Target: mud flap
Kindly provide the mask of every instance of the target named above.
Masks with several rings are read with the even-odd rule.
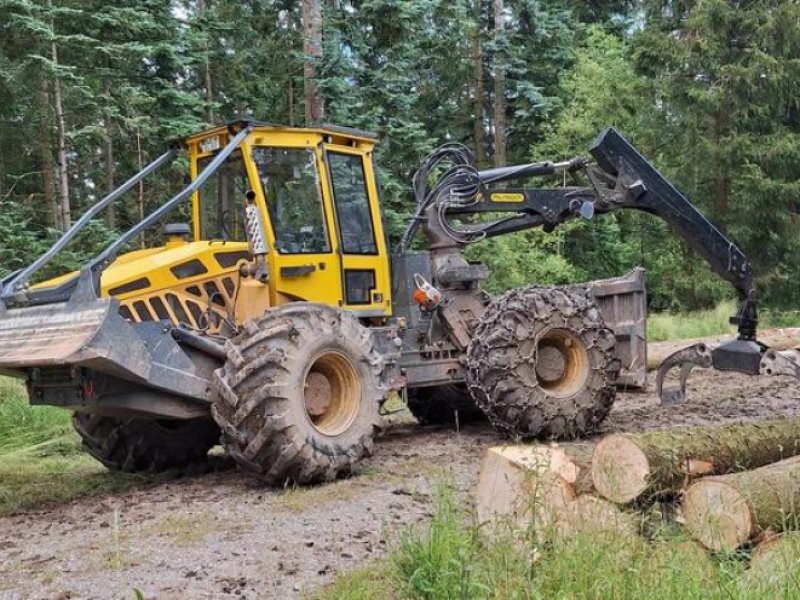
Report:
[[[620,387],[644,388],[647,382],[646,297],[645,272],[643,268],[636,268],[628,274],[621,277],[590,282],[588,285],[600,307],[606,325],[613,330],[616,340],[616,353],[622,364],[618,382]]]
[[[17,376],[29,376],[32,371],[56,367],[80,367],[183,397],[207,400],[212,372],[205,364],[193,361],[171,335],[168,327],[156,322],[133,325],[118,314],[119,304],[115,299],[97,299],[86,301],[73,301],[6,310],[0,313],[0,372]]]

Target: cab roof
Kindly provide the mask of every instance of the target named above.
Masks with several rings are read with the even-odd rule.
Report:
[[[309,127],[293,127],[260,121],[248,120],[229,121],[223,125],[212,127],[190,135],[180,141],[183,145],[187,145],[214,134],[237,132],[248,125],[253,128],[254,132],[281,132],[312,133],[324,136],[343,137],[358,141],[370,142],[375,143],[378,139],[377,134],[360,129],[329,124],[322,124]]]

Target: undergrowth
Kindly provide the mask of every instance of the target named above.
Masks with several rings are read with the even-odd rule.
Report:
[[[407,529],[386,561],[339,577],[333,585],[316,596],[317,600],[413,599],[427,600],[468,599],[594,600],[640,600],[645,597],[666,600],[794,600],[800,596],[800,581],[797,574],[758,582],[743,576],[749,564],[745,553],[709,554],[675,528],[663,528],[651,539],[637,536],[613,537],[596,534],[549,542],[540,540],[534,531],[514,532],[509,528],[491,533],[473,524],[471,513],[455,500],[453,493],[445,486],[438,499],[434,517],[428,527]]]
[[[142,481],[142,477],[110,473],[100,464],[83,452],[79,438],[72,429],[69,411],[52,407],[33,407],[29,405],[23,386],[19,381],[0,377],[0,516],[36,506],[44,502],[64,501],[86,494],[120,490]]]

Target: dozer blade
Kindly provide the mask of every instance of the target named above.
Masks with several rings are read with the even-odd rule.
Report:
[[[722,371],[734,371],[750,375],[775,376],[790,376],[800,379],[800,354],[795,351],[777,351],[755,341],[734,340],[718,346],[711,346],[701,343],[680,350],[666,358],[660,366],[657,375],[657,391],[662,405],[674,405],[686,401],[686,382],[690,373],[695,367],[710,368]],[[664,386],[669,377],[671,384]]]
[[[211,371],[198,367],[169,333],[169,328],[157,322],[132,325],[118,314],[119,305],[116,300],[98,299],[92,301],[59,303],[6,310],[0,313],[0,371],[15,375],[29,375],[32,370],[59,366],[80,367],[189,398],[207,399]]]

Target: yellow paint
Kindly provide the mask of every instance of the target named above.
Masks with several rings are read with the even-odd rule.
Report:
[[[376,179],[372,163],[372,152],[376,141],[370,137],[322,128],[306,129],[260,125],[253,128],[240,147],[250,187],[255,193],[255,202],[265,226],[264,235],[269,247],[267,258],[270,282],[264,283],[240,275],[239,264],[223,268],[214,257],[217,252],[249,251],[248,243],[200,240],[200,213],[197,193],[192,198],[193,241],[171,240],[164,246],[134,251],[119,257],[101,276],[101,293],[107,297],[111,290],[147,278],[148,287],[115,295],[130,312],[134,321],[141,320],[136,309],[142,310],[142,301],[153,314],[153,300],[162,300],[171,321],[181,321],[176,307],[188,313],[188,306],[232,317],[238,324],[257,316],[270,307],[292,301],[305,300],[366,312],[371,316],[390,316],[392,302],[388,252],[383,231]],[[321,189],[323,212],[331,249],[329,253],[309,254],[279,254],[275,249],[275,238],[258,172],[251,153],[255,146],[287,148],[309,148],[314,150]],[[336,224],[334,200],[326,165],[327,150],[361,157],[372,221],[378,251],[377,255],[349,255],[341,253]],[[376,282],[369,305],[345,306],[343,278],[344,269],[374,269]],[[198,160],[210,155],[202,152],[201,141],[218,135],[221,147],[228,143],[231,134],[226,127],[218,127],[191,136],[185,140],[191,178],[196,178]],[[172,269],[191,260],[202,264],[205,272],[181,279]],[[281,274],[282,267],[314,266],[314,271],[298,277],[288,277]],[[220,289],[226,306],[213,305],[205,287]],[[36,286],[50,286],[76,276],[71,273]]]
[[[520,193],[499,193],[495,192],[490,194],[490,198],[492,202],[509,203],[519,203],[524,202],[525,198],[524,194]]]

